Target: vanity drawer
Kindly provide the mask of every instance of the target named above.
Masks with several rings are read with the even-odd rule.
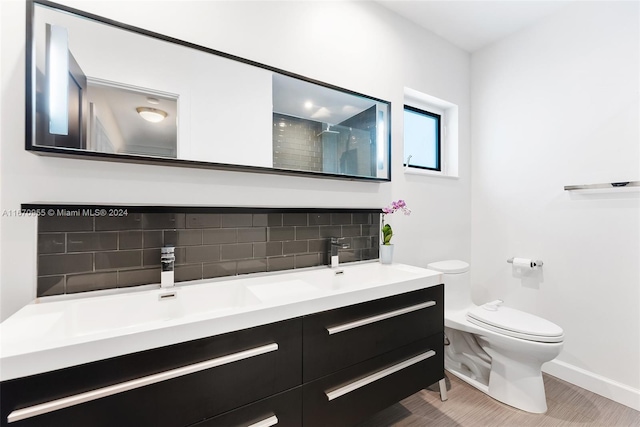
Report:
[[[303,426],[308,427],[330,427],[352,426],[385,408],[436,382],[444,377],[443,333],[438,333],[426,339],[415,342],[396,350],[358,364],[307,384],[303,385]]]
[[[193,426],[194,427],[267,427],[271,426],[280,427],[300,427],[302,424],[302,387],[296,388],[242,407],[232,411],[204,421]]]
[[[444,324],[443,284],[432,287],[346,307],[303,317],[303,380],[307,382],[424,338],[443,330]]]
[[[0,390],[2,402],[2,426],[122,426],[186,426],[297,386],[301,385],[301,318],[290,320],[96,362],[2,383]],[[41,404],[54,401],[60,409],[35,415]],[[66,405],[60,398],[70,398],[72,405]],[[96,390],[99,398],[89,393]],[[17,421],[7,424],[8,419]],[[18,420],[23,414],[28,417]]]

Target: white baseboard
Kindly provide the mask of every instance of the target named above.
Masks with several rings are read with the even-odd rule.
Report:
[[[556,377],[614,401],[634,409],[640,411],[640,390],[612,380],[575,366],[558,360],[554,360],[543,365],[543,371]]]

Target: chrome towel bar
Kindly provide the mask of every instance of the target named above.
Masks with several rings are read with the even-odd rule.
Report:
[[[573,185],[564,186],[564,191],[584,190],[601,189],[624,188],[636,187],[640,187],[640,181],[624,181],[620,182],[616,182],[597,184]]]

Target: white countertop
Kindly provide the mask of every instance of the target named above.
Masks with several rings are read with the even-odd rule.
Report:
[[[441,273],[425,269],[401,264],[382,265],[376,262],[344,264],[339,269],[344,273],[336,275],[336,270],[325,267],[232,277],[221,280],[204,280],[180,284],[168,289],[154,289],[94,296],[90,292],[79,297],[40,299],[26,306],[0,324],[0,381],[13,379],[132,353],[257,326],[421,289],[442,283]],[[159,296],[173,293],[177,296],[159,300]]]

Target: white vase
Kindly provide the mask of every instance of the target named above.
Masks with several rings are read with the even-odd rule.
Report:
[[[391,264],[393,260],[393,251],[394,247],[392,243],[388,245],[380,245],[380,252],[379,256],[381,264]]]

